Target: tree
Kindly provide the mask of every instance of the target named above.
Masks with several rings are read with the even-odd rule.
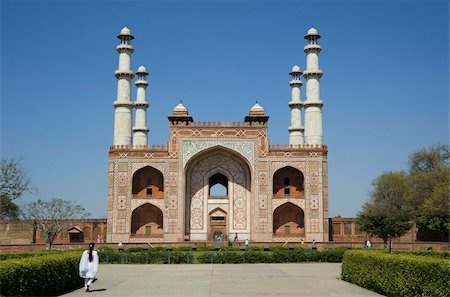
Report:
[[[0,181],[0,219],[4,220],[7,219],[18,219],[19,211],[19,207],[13,202],[27,192],[32,194],[33,190],[30,179],[27,175],[25,171],[20,164],[23,159],[22,157],[17,157],[15,158],[1,160],[0,168],[1,172]]]
[[[411,154],[409,163],[410,165],[410,183],[411,193],[407,202],[412,206],[418,227],[434,231],[446,233],[449,233],[450,187],[450,168],[449,161],[450,159],[449,146],[445,145],[436,145],[430,148],[417,151]]]
[[[89,215],[82,206],[69,201],[61,200],[63,199],[54,198],[49,201],[39,200],[29,203],[24,207],[23,216],[25,222],[31,225],[45,237],[47,249],[50,250],[54,241],[58,235],[58,234],[74,225],[76,220],[85,218]]]
[[[356,222],[360,227],[361,230],[371,235],[380,236],[386,244],[390,237],[399,237],[405,234],[412,226],[412,220],[413,218],[410,206],[405,202],[409,193],[409,186],[408,177],[404,171],[399,172],[386,172],[372,182],[373,189],[370,194],[371,198],[363,207],[362,211],[358,213]]]
[[[409,160],[410,167],[408,174],[404,172],[385,172],[372,182],[371,201],[365,204],[362,211],[358,214],[357,223],[360,224],[362,230],[370,234],[379,236],[386,242],[388,236],[397,237],[405,234],[415,221],[419,230],[431,230],[441,238],[447,238],[450,226],[449,222],[450,198],[450,161],[449,145],[436,145],[430,148],[417,151],[410,155]]]
[[[442,167],[449,165],[450,151],[448,145],[438,144],[430,148],[418,150],[411,155],[409,160],[410,170],[411,175],[418,172],[428,172],[436,169]]]

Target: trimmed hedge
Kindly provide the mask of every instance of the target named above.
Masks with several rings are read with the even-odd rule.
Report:
[[[13,259],[18,259],[30,257],[40,256],[44,255],[61,253],[61,251],[51,250],[49,251],[32,252],[20,253],[16,253],[0,254],[0,261],[4,260]]]
[[[15,259],[5,260],[0,262],[0,294],[3,296],[52,296],[75,288],[81,285],[81,281],[78,270],[78,266],[81,255],[79,251],[74,251],[61,253],[46,253],[43,255],[25,257],[21,259]]]
[[[406,254],[418,256],[426,256],[433,257],[437,258],[450,259],[450,252],[443,251],[423,250],[392,250],[392,253],[395,254]]]
[[[411,253],[405,252],[401,252],[390,254],[383,251],[373,250],[353,250],[345,253],[342,264],[341,278],[346,281],[388,296],[450,296],[450,282],[449,280],[450,264],[449,260],[431,256],[417,256]]]
[[[321,251],[317,250],[303,249],[296,249],[292,250],[284,249],[275,249],[272,251],[264,251],[261,249],[255,249],[241,250],[234,248],[227,248],[223,250],[200,250],[194,251],[175,249],[171,251],[158,249],[140,250],[114,251],[110,249],[103,249],[99,250],[100,263],[129,264],[127,263],[140,264],[178,264],[213,263],[228,263],[232,264],[243,263],[277,263],[306,262],[310,261],[321,262],[341,262],[344,252],[349,248],[340,248]]]

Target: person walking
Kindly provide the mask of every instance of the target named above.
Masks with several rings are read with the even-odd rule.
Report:
[[[123,251],[124,250],[122,241],[119,241],[118,246],[118,251]]]
[[[98,270],[99,260],[97,251],[93,250],[95,245],[92,241],[89,245],[89,250],[85,250],[82,255],[79,265],[79,269],[80,277],[84,278],[86,292],[89,292],[89,288],[93,281],[96,276]]]

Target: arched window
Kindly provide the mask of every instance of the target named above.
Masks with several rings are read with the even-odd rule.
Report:
[[[159,237],[163,235],[163,214],[161,210],[155,206],[149,203],[147,203],[137,208],[132,212],[131,235],[138,237]]]
[[[134,198],[164,198],[164,181],[162,173],[158,170],[149,166],[145,166],[147,167],[142,168],[135,172],[133,176],[132,193]]]
[[[215,174],[209,178],[209,196],[212,197],[227,197],[228,195],[228,181],[227,177],[220,173]]]
[[[303,210],[299,207],[291,203],[286,203],[276,208],[273,214],[273,230],[274,236],[294,236],[304,235],[305,231],[304,226],[304,214]]]
[[[304,177],[301,171],[290,166],[286,166],[278,170],[274,173],[273,180],[273,192],[274,198],[291,197],[296,198],[300,198],[304,197]]]

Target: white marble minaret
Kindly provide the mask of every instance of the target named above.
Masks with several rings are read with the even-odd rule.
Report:
[[[137,81],[134,83],[137,87],[137,97],[134,105],[136,109],[135,118],[135,126],[133,129],[134,132],[133,137],[133,145],[147,145],[147,135],[149,130],[147,127],[147,118],[146,111],[149,105],[146,99],[146,89],[148,85],[146,78],[148,74],[144,66],[140,66],[136,73],[138,77]]]
[[[299,66],[295,65],[290,73],[291,77],[290,85],[292,89],[292,93],[291,100],[289,103],[289,107],[291,108],[291,124],[288,130],[290,134],[289,140],[289,144],[296,145],[304,143],[303,138],[303,133],[304,129],[301,123],[301,113],[302,103],[300,94],[300,88],[302,84],[300,79],[302,73]]]
[[[311,27],[304,38],[309,42],[304,48],[304,52],[306,53],[306,69],[303,74],[306,81],[306,99],[303,104],[305,108],[305,144],[322,144],[323,135],[322,132],[322,114],[321,109],[323,104],[320,98],[320,79],[323,74],[319,67],[319,55],[321,48],[317,43],[320,36],[315,28]]]
[[[131,69],[131,54],[133,53],[134,49],[130,42],[134,38],[127,27],[125,26],[117,37],[120,41],[120,44],[116,47],[119,54],[119,66],[115,73],[115,75],[118,81],[117,99],[114,103],[115,110],[114,129],[114,145],[126,145],[131,146],[132,142],[132,112],[133,104],[131,100],[131,81],[134,77],[134,73]]]

